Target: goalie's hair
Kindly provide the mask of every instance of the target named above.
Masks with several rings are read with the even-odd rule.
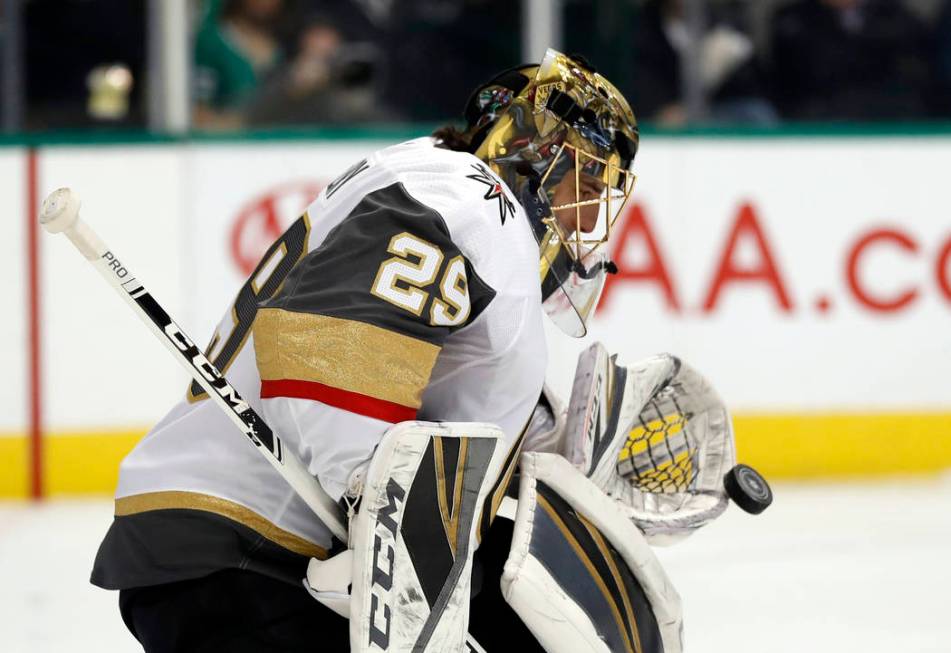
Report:
[[[432,135],[437,141],[436,145],[445,149],[462,152],[471,152],[471,142],[469,136],[464,132],[452,125],[445,125],[435,130]]]

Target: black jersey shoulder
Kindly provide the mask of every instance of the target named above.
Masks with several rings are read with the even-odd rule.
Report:
[[[327,236],[321,245],[305,256],[294,268],[281,292],[265,305],[270,307],[360,321],[440,345],[450,333],[471,323],[484,311],[495,295],[495,290],[480,278],[477,271],[454,242],[444,219],[437,211],[414,198],[399,181],[365,195],[355,207]],[[420,288],[429,295],[420,313],[416,315],[390,303],[371,292],[381,266],[394,255],[389,249],[392,239],[401,234],[408,234],[439,249],[442,256],[433,281]],[[432,303],[439,293],[439,284],[449,263],[460,256],[465,262],[467,288],[471,306],[469,315],[464,323],[451,327],[431,325],[427,320]],[[407,288],[412,284],[397,280],[398,287]],[[411,256],[406,259],[409,264],[419,263],[418,259]]]

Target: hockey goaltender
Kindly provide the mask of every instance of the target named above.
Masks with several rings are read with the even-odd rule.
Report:
[[[473,92],[464,109],[465,126],[386,148],[357,163],[327,187],[268,251],[226,312],[208,347],[208,356],[348,515],[348,542],[341,542],[255,449],[234,437],[234,426],[196,383],[122,462],[113,523],[100,546],[91,582],[118,591],[122,619],[148,653],[382,651],[505,651],[678,653],[683,648],[680,601],[649,545],[676,541],[721,514],[731,495],[752,512],[768,505],[768,488],[748,467],[736,466],[730,414],[702,376],[670,354],[622,366],[597,343],[581,354],[568,408],[545,387],[544,312],[569,335],[583,336],[611,264],[603,246],[633,189],[638,127],[626,99],[584,59],[549,50],[541,63],[507,70]]]

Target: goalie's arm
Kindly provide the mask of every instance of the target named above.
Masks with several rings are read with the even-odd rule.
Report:
[[[393,184],[367,194],[319,245],[297,263],[276,295],[259,307],[252,330],[264,416],[298,451],[331,497],[340,498],[348,488],[353,471],[368,459],[385,432],[395,423],[416,419],[437,358],[450,334],[475,321],[496,295],[480,278],[453,239],[439,213],[413,198],[401,184]],[[308,212],[316,216],[321,212],[320,198]]]

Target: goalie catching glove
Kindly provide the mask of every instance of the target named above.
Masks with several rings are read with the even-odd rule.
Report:
[[[599,342],[580,354],[564,430],[556,449],[606,494],[616,500],[626,515],[642,530],[652,544],[667,544],[688,535],[719,516],[727,507],[728,497],[723,478],[736,463],[732,419],[722,400],[705,377],[673,355],[661,354],[628,366],[619,365]]]

